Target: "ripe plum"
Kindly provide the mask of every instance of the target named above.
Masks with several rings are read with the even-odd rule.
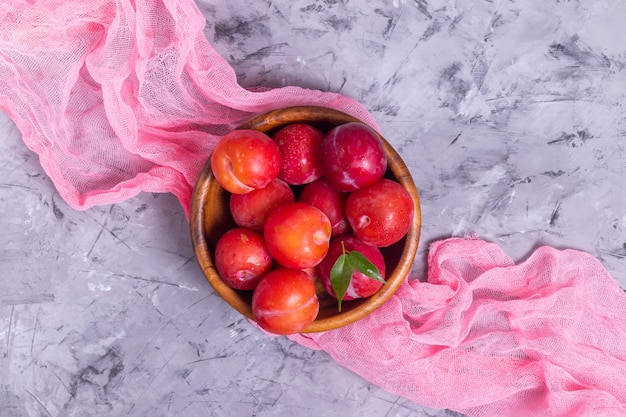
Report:
[[[298,185],[307,184],[318,179],[322,176],[322,172],[320,162],[320,145],[324,135],[320,130],[311,125],[304,123],[295,123],[285,126],[273,135],[273,139],[278,145],[281,155],[281,167],[278,176],[290,185]]]
[[[382,179],[376,183],[364,188],[357,190],[350,194],[346,203],[346,214],[355,235],[365,242],[378,247],[385,247],[397,242],[408,232],[414,215],[414,206],[412,198],[406,189],[398,182],[388,179]]]
[[[374,183],[382,178],[387,168],[387,159],[382,143],[374,130],[363,123],[353,122],[336,126],[325,135],[321,145],[321,161],[323,176],[338,190],[344,192],[350,192]]]
[[[254,289],[262,277],[272,269],[273,260],[267,249],[262,235],[249,229],[239,228],[234,228],[223,234],[217,242],[215,250],[215,262],[218,273],[229,286],[241,290],[250,290]]]
[[[386,270],[385,260],[380,250],[376,247],[362,241],[353,235],[344,235],[332,240],[327,255],[324,259],[318,266],[319,278],[324,287],[329,294],[336,298],[330,279],[331,274],[331,270],[339,256],[345,252],[358,251],[377,267],[383,279],[385,278]],[[349,285],[342,300],[349,300],[360,298],[369,297],[378,291],[384,283],[373,279],[356,270],[355,270],[352,275]]]
[[[218,182],[228,191],[235,194],[243,194],[258,188],[264,187],[277,177],[280,169],[280,151],[275,142],[266,134],[253,130],[234,130],[222,137],[211,154],[211,170]]]
[[[241,227],[245,227],[259,232],[263,232],[263,227],[268,214],[278,206],[295,201],[294,193],[288,184],[277,177],[265,187],[255,189],[245,194],[231,194],[229,205],[231,213],[236,224]]]
[[[348,194],[340,192],[323,179],[320,179],[305,186],[302,190],[297,201],[315,206],[327,215],[331,223],[332,231],[332,237],[339,236],[348,233],[351,229],[345,213],[345,207]]]
[[[322,211],[311,205],[299,202],[283,204],[270,212],[265,222],[263,235],[267,246],[270,253],[277,262],[286,267],[296,269],[306,269],[317,265],[327,253],[331,235],[331,225],[329,219]]]
[[[319,301],[316,294],[315,284],[306,272],[287,268],[279,267],[265,276],[257,286],[252,296],[252,310],[254,319],[260,327],[269,332],[283,335],[301,332],[315,320],[319,311]]]

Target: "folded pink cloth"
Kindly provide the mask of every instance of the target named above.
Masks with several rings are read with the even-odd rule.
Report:
[[[626,416],[626,319],[626,296],[596,258],[583,252],[540,247],[523,263],[516,265],[497,245],[479,240],[451,238],[431,245],[429,249],[428,282],[407,282],[389,301],[373,314],[350,326],[321,334],[297,335],[293,339],[312,348],[324,349],[339,363],[385,389],[431,407],[455,409],[471,416]]]
[[[77,209],[122,201],[142,191],[175,193],[187,213],[193,186],[218,137],[257,113],[293,105],[320,105],[348,112],[376,128],[376,123],[361,104],[344,96],[292,87],[270,90],[249,91],[238,86],[232,67],[209,45],[202,31],[205,20],[192,0],[37,0],[6,0],[0,4],[0,107],[8,112],[20,130],[28,147],[38,154],[42,165],[68,204]],[[336,361],[383,388],[426,406],[459,410],[471,416],[626,416],[626,295],[596,259],[582,252],[540,248],[526,261],[516,266],[497,246],[475,239],[449,239],[430,246],[428,282],[407,282],[391,300],[369,317],[342,329],[321,334],[293,336],[300,344],[327,351]]]
[[[40,0],[36,1],[8,0],[0,3],[0,108],[8,112],[21,132],[27,146],[40,155],[41,164],[66,202],[77,210],[121,201],[141,192],[170,192],[176,195],[184,208],[188,208],[194,184],[218,137],[255,115],[277,108],[295,105],[318,105],[342,110],[374,126],[375,122],[362,105],[342,95],[291,87],[259,92],[249,91],[238,85],[233,69],[209,44],[203,32],[205,20],[193,1],[122,0],[118,1]]]

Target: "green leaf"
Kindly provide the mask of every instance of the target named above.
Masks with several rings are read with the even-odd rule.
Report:
[[[330,281],[338,303],[338,310],[341,312],[342,301],[349,286],[355,270],[370,278],[381,282],[386,283],[379,270],[371,261],[360,252],[355,250],[347,252],[342,241],[342,253],[337,259],[330,272]]]
[[[338,308],[341,313],[341,306],[343,298],[350,284],[351,278],[354,271],[354,268],[349,265],[347,261],[348,259],[348,255],[344,253],[338,257],[330,272],[330,279],[333,290],[338,301]]]
[[[366,276],[377,281],[384,283],[386,283],[379,270],[372,262],[359,251],[350,251],[347,255],[347,263],[354,269],[360,272]]]

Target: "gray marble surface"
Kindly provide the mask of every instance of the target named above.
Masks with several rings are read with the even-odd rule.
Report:
[[[397,148],[409,166],[421,194],[423,221],[422,239],[412,278],[424,278],[427,243],[450,236],[476,235],[499,244],[516,260],[522,260],[539,245],[586,250],[599,258],[621,287],[626,288],[626,199],[623,186],[626,173],[626,33],[626,7],[621,0],[398,0],[386,1],[308,0],[282,1],[197,1],[207,19],[206,36],[233,66],[242,85],[275,87],[293,85],[343,93],[360,101],[374,114],[384,136]],[[270,337],[258,331],[213,293],[195,263],[184,213],[173,196],[143,194],[123,203],[77,212],[65,205],[6,113],[0,115],[0,417],[69,416],[456,416],[454,411],[428,409],[382,390],[335,364],[324,352],[312,351],[280,337]]]

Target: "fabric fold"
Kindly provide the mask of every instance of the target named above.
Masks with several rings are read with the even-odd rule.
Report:
[[[347,112],[377,129],[375,120],[359,102],[339,94],[292,87],[247,90],[238,85],[234,70],[210,45],[203,34],[204,18],[192,0],[155,0],[35,1],[11,0],[0,3],[0,106],[15,121],[27,146],[39,156],[41,164],[66,202],[76,210],[120,202],[143,191],[174,193],[187,215],[194,183],[218,138],[252,116],[278,108],[299,105],[319,105]],[[542,247],[517,265],[497,245],[477,239],[452,238],[433,243],[429,249],[427,281],[407,281],[385,305],[364,319],[340,329],[324,333],[292,336],[293,340],[313,349],[322,349],[343,366],[384,389],[430,407],[457,409],[471,416],[626,416],[626,319],[626,296],[596,258],[583,252]]]
[[[626,413],[626,390],[622,387],[626,376],[625,350],[620,342],[626,335],[624,320],[607,321],[607,317],[626,317],[626,295],[597,259],[584,252],[540,247],[526,260],[516,265],[496,244],[476,239],[449,238],[432,244],[429,249],[428,280],[407,282],[387,303],[373,314],[349,326],[324,333],[292,336],[292,340],[326,351],[340,364],[389,391],[430,407],[451,408],[471,416],[517,416],[521,415],[562,416],[618,416]]]

